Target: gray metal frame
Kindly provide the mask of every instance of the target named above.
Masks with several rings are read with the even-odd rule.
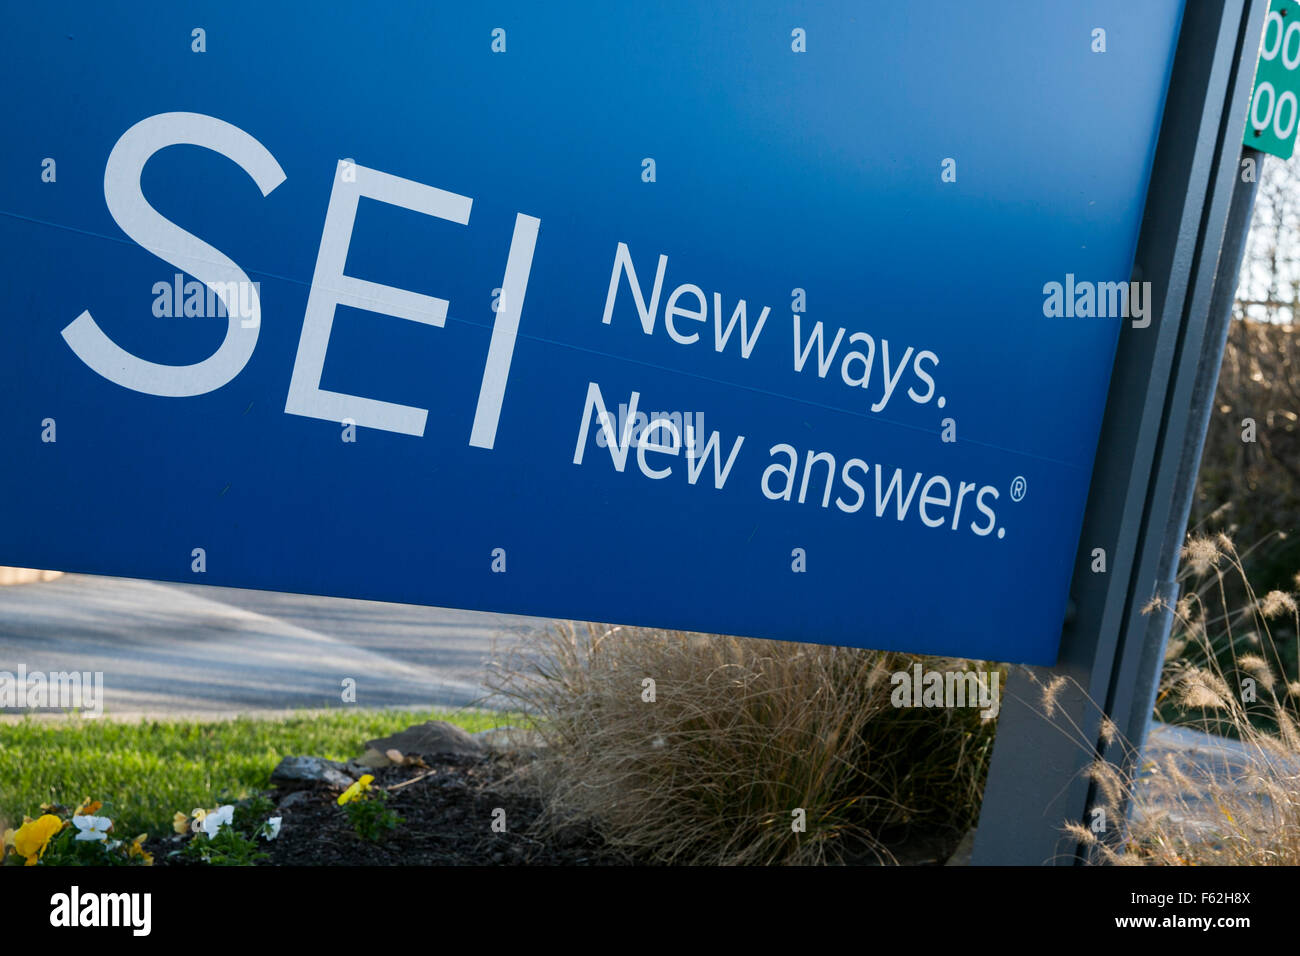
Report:
[[[1023,673],[1013,673],[1007,682],[972,860],[974,864],[1075,864],[1085,860],[1077,843],[1063,832],[1065,822],[1089,823],[1096,795],[1085,770],[1100,755],[1127,773],[1131,753],[1100,738],[1102,711],[1116,723],[1120,738],[1135,746],[1144,742],[1172,616],[1169,612],[1141,613],[1152,597],[1177,598],[1176,573],[1230,318],[1230,311],[1257,184],[1242,182],[1240,162],[1245,152],[1241,146],[1268,0],[1186,0],[1132,278],[1153,283],[1152,323],[1141,330],[1126,322],[1119,341],[1071,590],[1072,613],[1065,625],[1057,666],[1030,669],[1044,683],[1059,675],[1067,678],[1050,721],[1042,712],[1040,692]],[[1093,548],[1105,548],[1109,568],[1105,574],[1091,572]],[[1110,819],[1107,833],[1114,836],[1125,821]]]

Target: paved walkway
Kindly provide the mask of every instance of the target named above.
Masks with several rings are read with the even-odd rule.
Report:
[[[1270,765],[1278,768],[1283,780],[1290,776],[1300,781],[1300,765],[1258,751],[1237,741],[1213,735],[1191,728],[1154,723],[1143,749],[1142,772],[1138,779],[1138,799],[1134,808],[1134,813],[1167,813],[1171,821],[1193,834],[1209,835],[1225,826],[1222,810],[1202,792],[1209,781],[1245,799],[1256,789],[1251,782],[1252,775],[1267,772]],[[1161,783],[1161,766],[1172,753],[1180,771],[1193,783],[1194,791],[1180,791]]]
[[[0,587],[0,671],[14,671],[21,663],[30,671],[103,671],[106,715],[120,717],[193,715],[206,717],[339,706],[342,680],[355,678],[359,707],[470,707],[483,699],[485,666],[495,647],[504,648],[522,631],[547,625],[543,619],[384,603],[70,574],[51,582]]]

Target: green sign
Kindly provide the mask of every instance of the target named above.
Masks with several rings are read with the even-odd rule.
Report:
[[[1264,28],[1249,115],[1243,138],[1244,144],[1286,159],[1290,157],[1294,149],[1300,104],[1296,98],[1300,89],[1300,4],[1292,0],[1272,0]]]

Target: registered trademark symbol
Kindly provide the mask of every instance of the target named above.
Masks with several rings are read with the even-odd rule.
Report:
[[[1012,482],[1010,490],[1010,495],[1013,501],[1019,502],[1025,497],[1027,486],[1027,482],[1023,477],[1017,476]]]

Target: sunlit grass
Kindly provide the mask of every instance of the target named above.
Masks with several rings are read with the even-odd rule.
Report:
[[[24,815],[37,815],[40,803],[78,804],[86,796],[113,805],[117,832],[168,832],[174,812],[213,805],[220,795],[235,800],[268,786],[271,772],[283,756],[308,755],[344,760],[360,756],[366,740],[390,734],[428,720],[445,720],[473,733],[503,723],[497,715],[480,711],[415,711],[395,710],[300,714],[264,719],[243,718],[227,721],[169,720],[120,721],[83,719],[52,720],[34,719],[0,724],[0,830],[21,822]]]

